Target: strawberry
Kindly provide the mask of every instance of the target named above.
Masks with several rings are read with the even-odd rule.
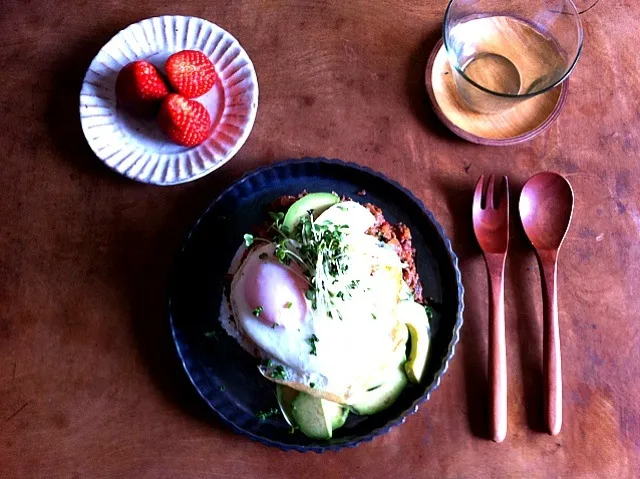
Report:
[[[158,117],[158,121],[161,128],[172,141],[183,146],[195,146],[200,144],[209,136],[211,128],[211,119],[209,114],[203,105],[196,101],[188,99],[178,94],[169,94],[162,103]]]
[[[209,91],[216,82],[218,78],[213,64],[206,55],[201,52],[193,50],[185,50],[173,54],[168,58],[165,65],[165,69],[168,79],[175,90],[182,95],[188,98],[193,98],[198,97]]]
[[[152,64],[146,61],[134,61],[122,68],[119,73],[116,81],[115,90],[118,103],[131,113],[138,114],[148,114],[156,112],[161,102],[169,93],[168,85],[158,69]]]

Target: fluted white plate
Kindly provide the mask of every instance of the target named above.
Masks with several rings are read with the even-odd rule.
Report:
[[[107,166],[134,180],[159,185],[172,185],[195,180],[215,170],[231,159],[245,142],[253,126],[258,104],[258,85],[254,67],[246,52],[232,35],[209,21],[194,17],[176,16],[164,16],[146,19],[122,30],[105,45],[91,63],[83,82],[80,98],[80,113],[82,128],[90,147]],[[196,99],[206,107],[212,118],[212,133],[206,141],[197,147],[189,148],[174,144],[165,137],[155,120],[135,118],[116,106],[115,81],[121,68],[134,60],[147,60],[163,70],[165,60],[173,53],[185,49],[199,50],[208,56],[214,64],[220,80],[208,93]]]

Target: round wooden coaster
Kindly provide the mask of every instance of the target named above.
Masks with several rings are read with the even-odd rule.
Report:
[[[459,97],[443,43],[441,38],[434,48],[427,64],[425,81],[430,100],[437,116],[453,133],[466,140],[480,145],[500,146],[517,144],[531,139],[547,129],[558,116],[564,105],[568,90],[567,81],[544,93],[525,100],[508,110],[498,113],[488,114],[471,111]]]

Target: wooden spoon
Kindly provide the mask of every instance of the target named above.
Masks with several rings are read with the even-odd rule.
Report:
[[[536,251],[541,269],[544,304],[543,341],[543,368],[545,419],[548,430],[551,435],[556,435],[560,432],[562,421],[562,380],[557,298],[557,261],[558,253],[569,227],[573,211],[574,197],[572,188],[568,181],[558,173],[544,172],[531,177],[524,186],[520,197],[519,208],[520,217],[526,234]]]

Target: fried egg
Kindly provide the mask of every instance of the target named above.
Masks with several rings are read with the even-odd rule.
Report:
[[[250,342],[265,361],[260,370],[267,378],[336,402],[349,403],[349,398],[380,384],[383,377],[403,360],[408,337],[407,328],[394,314],[397,304],[406,294],[407,287],[402,278],[402,262],[393,248],[365,231],[376,223],[373,215],[362,205],[350,201],[336,204],[320,215],[315,222],[344,225],[345,263],[348,267],[333,287],[339,294],[333,301],[340,317],[331,315],[321,307],[314,308],[307,294],[310,284],[302,269],[294,263],[284,265],[275,257],[275,245],[271,243],[259,244],[250,249],[234,274],[229,297],[233,322],[240,336]]]

